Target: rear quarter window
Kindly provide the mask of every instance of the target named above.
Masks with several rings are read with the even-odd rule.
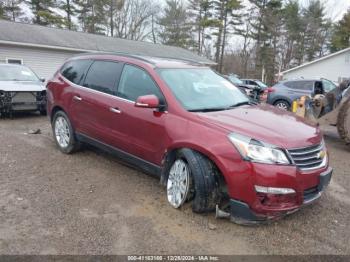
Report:
[[[62,67],[60,71],[63,76],[70,81],[76,84],[81,84],[83,79],[84,79],[86,72],[88,68],[92,62],[91,60],[74,60],[68,62]]]

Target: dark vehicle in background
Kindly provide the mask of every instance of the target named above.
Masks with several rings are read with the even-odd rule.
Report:
[[[231,74],[232,75],[228,75],[227,79],[236,86],[244,93],[248,95],[251,99],[253,101],[258,103],[263,102],[265,102],[267,98],[267,92],[264,91],[267,89],[267,86],[261,82],[257,80],[253,80],[261,83],[257,84],[250,84],[247,79],[245,80],[241,80],[237,75]]]
[[[44,79],[39,79],[37,75],[29,68],[23,65],[5,64],[0,64],[0,116],[12,116],[13,112],[20,111],[38,111],[42,114],[46,114],[46,89],[43,83]]]
[[[337,87],[332,81],[325,79],[295,79],[293,80],[288,80],[282,81],[276,84],[271,88],[268,89],[267,103],[268,103],[282,109],[289,110],[291,109],[291,106],[294,100],[298,99],[302,96],[308,95],[311,96],[316,94],[320,94],[327,93]]]
[[[267,89],[268,87],[266,84],[259,80],[255,79],[242,79],[240,80],[244,83],[243,84],[248,86],[252,88],[257,87],[261,88],[263,90]]]

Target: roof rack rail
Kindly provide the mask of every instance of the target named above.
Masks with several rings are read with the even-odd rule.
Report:
[[[83,56],[86,55],[86,56],[91,55],[115,55],[132,58],[140,60],[154,65],[155,63],[152,61],[145,58],[140,55],[135,55],[127,53],[121,52],[109,52],[97,51],[95,52],[91,52],[81,53],[74,56],[75,57]]]
[[[115,55],[133,58],[136,59],[155,65],[155,62],[150,59],[147,59],[148,56],[147,55],[143,55],[133,54],[122,52],[107,52],[98,51],[94,52],[89,52],[77,54],[76,56],[93,55],[97,54],[100,55]],[[157,56],[149,56],[150,58],[167,59],[179,61],[189,62],[198,65],[214,65],[217,63],[210,63],[200,62],[195,60],[184,58],[167,57]]]

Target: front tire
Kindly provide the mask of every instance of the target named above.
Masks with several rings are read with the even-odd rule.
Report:
[[[52,126],[53,133],[56,144],[62,153],[69,154],[74,152],[80,149],[80,142],[76,140],[73,128],[69,119],[65,112],[61,111],[57,111],[53,117]]]
[[[218,177],[217,173],[211,161],[198,152],[188,149],[182,149],[177,152],[175,159],[171,165],[168,178],[167,187],[167,191],[168,201],[173,207],[178,208],[182,206],[187,201],[192,200],[192,209],[194,212],[201,213],[210,212],[214,210],[220,199]]]

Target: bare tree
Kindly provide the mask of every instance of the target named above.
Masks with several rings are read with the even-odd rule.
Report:
[[[128,39],[135,40],[145,40],[152,32],[152,18],[156,14],[158,10],[158,6],[153,1],[149,0],[126,0],[120,10],[116,14],[114,20],[115,29],[116,33],[115,36]]]

